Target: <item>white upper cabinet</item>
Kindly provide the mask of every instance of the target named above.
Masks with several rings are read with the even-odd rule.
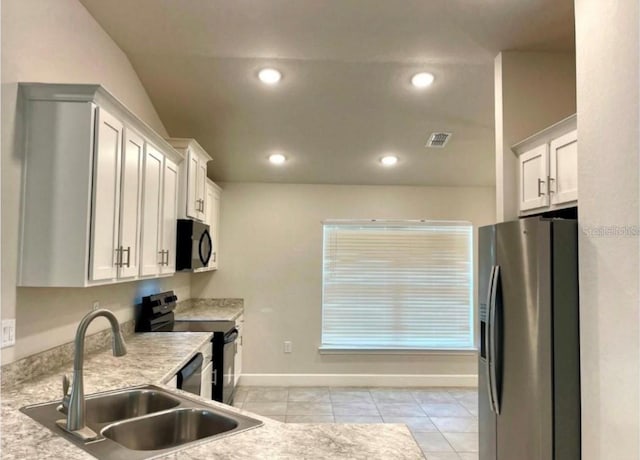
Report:
[[[521,215],[533,214],[577,205],[578,193],[577,175],[578,149],[576,119],[574,115],[548,128],[513,146],[513,151],[519,156],[518,167],[518,176],[519,210]]]
[[[577,137],[577,130],[574,130],[550,142],[550,180],[549,187],[551,204],[558,205],[576,201],[578,198],[578,160]]]
[[[519,192],[520,196],[520,210],[522,211],[540,208],[548,206],[547,181],[548,145],[544,144],[521,154],[519,163],[520,171]]]
[[[161,275],[167,275],[175,273],[175,258],[177,219],[178,175],[178,167],[176,163],[167,158],[151,144],[146,144],[143,190],[143,225],[141,237],[142,253],[142,265],[140,271],[141,277],[153,277]]]
[[[212,243],[212,251],[207,268],[208,269],[218,269],[219,249],[219,237],[220,215],[220,188],[212,181],[207,178],[206,189],[206,207],[205,211],[206,217],[206,222],[209,226]]]
[[[96,124],[93,181],[93,213],[91,237],[91,252],[90,281],[110,280],[117,277],[121,256],[119,248],[120,188],[121,178],[121,159],[122,153],[123,123],[103,109],[96,108]]]
[[[164,259],[161,246],[162,206],[163,201],[162,186],[164,156],[151,145],[147,144],[145,153],[143,187],[143,220],[141,240],[141,247],[142,251],[140,275],[144,277],[159,275],[161,265]]]
[[[194,219],[202,222],[206,222],[206,197],[207,163],[212,159],[201,146],[193,139],[172,138],[167,140],[175,149],[187,158],[186,164],[181,168],[179,186],[178,218],[182,219],[187,218]]]
[[[132,129],[125,127],[122,160],[121,193],[120,206],[120,241],[118,250],[120,259],[119,264],[119,278],[133,278],[138,275],[140,254],[139,247],[142,177],[144,157],[144,138]]]
[[[161,259],[160,251],[164,249],[175,253],[175,239],[178,165],[184,158],[162,138],[101,87],[97,85],[53,84],[20,84],[20,96],[24,101],[24,130],[24,153],[25,169],[20,230],[20,262],[18,286],[82,287],[126,281],[145,276],[158,276],[172,271],[170,258]],[[161,260],[169,260],[164,269],[160,265]],[[162,221],[165,210],[168,220]]]
[[[176,251],[177,214],[178,210],[178,195],[179,173],[178,165],[165,157],[164,169],[163,188],[163,207],[161,249],[164,258],[162,261],[160,270],[162,274],[171,274],[175,273]]]

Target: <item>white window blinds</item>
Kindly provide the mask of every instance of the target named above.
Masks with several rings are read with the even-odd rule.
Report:
[[[428,221],[380,222],[324,222],[322,340],[322,349],[470,349],[474,347],[473,328],[473,300],[472,225],[467,222]]]

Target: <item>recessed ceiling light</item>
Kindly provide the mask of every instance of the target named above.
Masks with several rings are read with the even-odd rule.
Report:
[[[384,166],[388,166],[387,167],[395,165],[398,161],[398,157],[394,155],[386,155],[380,159],[380,163]]]
[[[434,82],[435,78],[433,74],[426,72],[416,73],[411,79],[411,82],[413,86],[420,89],[425,88],[429,86]]]
[[[271,68],[264,68],[258,72],[258,77],[263,83],[271,85],[277,84],[281,80],[282,76],[281,72],[275,69]]]
[[[277,153],[269,156],[269,160],[272,164],[279,165],[283,164],[286,160],[286,157],[282,154]]]

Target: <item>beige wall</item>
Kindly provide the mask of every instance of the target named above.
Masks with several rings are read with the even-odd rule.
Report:
[[[226,183],[222,184],[221,267],[213,276],[194,274],[192,280],[193,297],[241,297],[245,299],[246,317],[245,374],[324,374],[339,373],[398,374],[476,374],[476,356],[454,356],[432,355],[406,356],[320,355],[321,305],[322,220],[334,218],[441,219],[470,220],[475,226],[495,223],[495,193],[493,188],[448,188],[426,187],[355,186]],[[283,343],[286,339],[293,342],[293,354],[283,354]]]
[[[575,55],[566,53],[523,52],[508,51],[499,54],[495,61],[495,91],[496,173],[496,196],[497,220],[501,222],[517,218],[518,212],[517,187],[518,163],[517,158],[510,148],[514,144],[576,112],[576,82]]]
[[[640,460],[640,368],[639,247],[637,234],[639,222],[639,104],[640,60],[639,7],[637,1],[614,1],[576,0],[577,89],[579,154],[580,261],[582,403],[582,454],[584,460],[624,459]],[[597,236],[589,231],[600,230],[603,225],[636,231],[635,236]]]
[[[133,304],[139,293],[146,288],[145,283],[131,283],[105,288],[77,289],[16,289],[17,257],[22,155],[16,136],[17,82],[24,81],[40,82],[101,83],[134,112],[161,134],[166,132],[140,81],[126,56],[77,0],[3,0],[2,5],[1,29],[2,49],[2,141],[1,145],[2,197],[2,318],[17,318],[17,346],[2,349],[2,361],[6,363],[23,356],[73,339],[73,329],[93,300],[98,300],[103,305],[117,310],[120,318],[124,320],[131,316]],[[163,286],[178,287],[184,298],[190,295],[190,276],[182,275],[171,281],[162,282]]]

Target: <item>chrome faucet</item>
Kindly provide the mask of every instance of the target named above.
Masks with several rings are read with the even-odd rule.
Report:
[[[55,422],[70,433],[86,442],[97,438],[99,436],[85,424],[86,405],[84,396],[83,377],[84,349],[84,342],[87,328],[94,319],[101,316],[109,320],[112,334],[112,351],[114,356],[119,357],[124,356],[127,352],[125,343],[121,333],[120,326],[115,316],[109,309],[98,309],[87,314],[81,321],[78,326],[74,343],[75,349],[73,381],[70,394],[68,394],[69,384],[67,376],[63,376],[63,389],[64,395],[62,405],[66,410],[67,418]]]

